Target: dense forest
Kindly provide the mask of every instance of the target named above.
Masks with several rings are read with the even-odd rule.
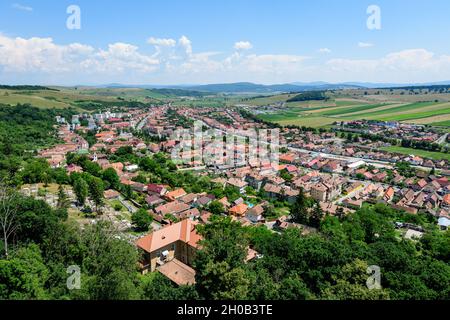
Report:
[[[320,100],[328,100],[328,98],[323,91],[311,91],[307,92],[301,93],[289,99],[285,102],[297,102],[301,101]]]
[[[35,91],[39,90],[56,91],[60,91],[57,89],[51,88],[43,86],[31,85],[18,85],[14,86],[8,85],[0,85],[0,89],[13,90],[22,90]]]

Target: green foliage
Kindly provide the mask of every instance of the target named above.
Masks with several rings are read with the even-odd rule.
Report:
[[[73,189],[76,196],[78,202],[80,206],[84,206],[89,191],[89,187],[87,183],[83,178],[79,177],[74,181],[73,185]]]
[[[153,220],[152,216],[147,212],[147,210],[141,208],[132,214],[131,220],[134,227],[136,231],[143,232],[148,231]]]
[[[147,300],[195,300],[199,299],[198,293],[196,291],[194,286],[180,286],[178,287],[171,283],[172,282],[158,272],[145,275],[140,277],[141,282],[140,285],[140,290],[142,293],[142,299]]]
[[[309,92],[305,92],[297,95],[292,98],[287,100],[286,102],[294,102],[303,101],[318,100],[318,101],[325,100],[329,100],[323,91],[311,91]]]
[[[211,202],[208,207],[208,211],[214,214],[219,215],[225,212],[225,209],[222,203],[216,200],[215,200]]]
[[[47,299],[47,294],[44,285],[48,277],[48,270],[45,265],[38,245],[32,244],[26,247],[23,247],[14,252],[10,260],[0,260],[0,299],[20,300],[39,299]]]
[[[102,176],[103,180],[106,184],[106,189],[107,189],[111,188],[116,190],[120,190],[120,179],[116,171],[112,168],[107,168],[107,169],[103,171]]]
[[[300,188],[300,191],[298,196],[297,197],[296,201],[292,207],[291,212],[291,214],[294,220],[298,223],[303,224],[307,224],[309,221],[309,209],[311,206],[311,200],[306,197],[302,188]]]

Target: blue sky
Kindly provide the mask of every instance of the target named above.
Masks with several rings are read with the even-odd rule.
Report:
[[[160,1],[146,0],[110,1],[102,0],[56,1],[52,0],[18,1],[2,0],[0,4],[0,83],[76,84],[95,84],[115,82],[134,84],[140,83],[167,84],[249,81],[264,83],[321,81],[421,82],[450,80],[450,42],[446,40],[450,29],[450,2],[446,0],[415,1],[397,0],[379,1],[351,0],[279,1],[257,0],[170,0]],[[81,11],[81,30],[69,30],[66,26],[67,6],[77,4]],[[365,24],[369,16],[366,12],[369,5],[377,5],[381,10],[381,30],[369,30]]]

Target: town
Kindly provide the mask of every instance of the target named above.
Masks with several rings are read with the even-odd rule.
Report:
[[[248,128],[266,129],[266,125],[248,117],[238,108],[231,109],[174,107],[164,105],[141,109],[131,109],[121,112],[111,110],[92,115],[84,114],[75,115],[69,120],[57,116],[58,135],[65,143],[40,151],[38,157],[46,159],[52,168],[63,168],[68,175],[80,174],[89,169],[87,163],[96,164],[102,170],[112,170],[119,180],[103,193],[102,214],[95,217],[112,221],[126,237],[145,253],[141,266],[142,273],[159,271],[178,285],[195,284],[195,270],[190,266],[201,238],[196,232],[196,224],[206,224],[213,213],[228,216],[246,226],[264,225],[275,233],[294,227],[308,233],[317,231],[314,226],[300,224],[288,213],[302,191],[317,202],[322,215],[340,216],[354,212],[366,204],[383,203],[410,214],[422,213],[435,217],[439,228],[446,230],[450,223],[450,188],[448,162],[379,152],[373,142],[365,145],[363,139],[349,140],[336,131],[322,132],[304,131],[300,128],[281,128],[279,140],[279,161],[276,165],[254,161],[239,161],[225,167],[222,163],[205,164],[197,153],[188,154],[188,160],[175,166],[182,171],[196,168],[194,175],[211,178],[210,183],[199,190],[186,190],[173,184],[158,183],[158,178],[149,173],[141,159],[148,156],[168,157],[181,141],[173,139],[175,131],[187,128],[197,120],[205,126],[221,132],[244,130]],[[88,206],[90,212],[95,206],[93,199],[87,199],[83,208],[72,187],[66,186],[72,205],[73,216],[82,223],[96,223],[97,219],[83,213]],[[57,193],[42,185],[31,184],[23,187],[22,192],[43,199],[53,206],[57,205]],[[151,223],[145,228],[151,232],[136,233],[132,217],[142,211],[150,217]],[[402,225],[404,236],[411,239],[423,236],[422,227],[413,225]],[[247,260],[258,259],[260,254],[249,247]],[[225,149],[230,157],[241,151],[242,146],[234,145],[234,150]],[[213,152],[216,147],[203,143],[201,153]],[[414,135],[414,126],[401,126],[397,128]],[[376,132],[377,124],[371,124],[370,132]],[[361,123],[351,123],[345,126],[361,126]],[[91,137],[91,144],[84,138]],[[434,140],[439,137],[430,135]]]

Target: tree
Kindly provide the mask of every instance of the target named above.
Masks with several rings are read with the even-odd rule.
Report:
[[[244,228],[237,222],[233,222],[230,217],[213,216],[207,225],[199,226],[198,232],[202,235],[201,248],[196,254],[196,258],[194,262],[194,267],[197,271],[196,276],[196,287],[199,293],[206,298],[222,299],[245,299],[248,289],[249,283],[246,279],[244,262],[247,255],[249,243],[247,234]]]
[[[301,224],[307,224],[309,219],[308,217],[308,213],[309,205],[307,197],[306,197],[302,188],[300,188],[299,194],[291,210],[291,215],[294,221]]]
[[[62,209],[66,209],[68,208],[70,204],[70,200],[69,200],[67,195],[62,185],[59,185],[58,192],[58,197],[57,208]]]
[[[113,168],[109,168],[104,171],[103,172],[102,176],[104,181],[106,181],[109,185],[109,187],[113,189],[118,190],[120,189],[120,179],[116,171]]]
[[[338,207],[336,210],[336,217],[339,217],[337,218],[342,219],[344,216],[344,211],[343,207]]]
[[[103,205],[104,195],[104,188],[103,181],[100,179],[96,177],[91,177],[90,181],[89,182],[89,193],[90,197],[94,203],[96,208],[96,212],[98,212],[100,207]]]
[[[77,198],[77,200],[80,206],[84,206],[89,191],[89,187],[85,180],[84,179],[80,177],[75,180],[73,184],[73,189],[75,194]]]
[[[142,232],[148,231],[153,220],[152,216],[147,212],[147,210],[141,208],[132,214],[132,223],[137,231]]]
[[[246,275],[245,270],[241,267],[232,268],[226,261],[219,262],[209,261],[200,271],[199,277],[201,280],[200,284],[202,288],[202,292],[205,292],[207,298],[217,300],[245,300],[250,290],[250,281]]]
[[[16,300],[41,299],[46,299],[47,296],[44,285],[48,277],[48,270],[45,265],[38,246],[36,244],[32,244],[27,247],[20,248],[13,254],[11,260],[0,260],[0,299],[3,300],[7,299]]]
[[[322,291],[322,298],[329,300],[384,300],[389,299],[389,292],[384,289],[375,289],[371,290],[367,287],[366,283],[368,276],[367,270],[368,266],[367,262],[359,259],[356,260],[343,266],[340,272],[334,276],[334,284],[330,286]]]
[[[114,227],[108,222],[100,222],[96,224],[88,226],[81,234],[81,243],[80,247],[83,248],[80,264],[82,277],[81,280],[82,285],[80,290],[72,290],[71,294],[73,299],[92,300],[126,300],[139,298],[139,293],[137,289],[139,284],[137,265],[138,259],[138,253],[135,247],[124,240],[120,239],[120,235]]]
[[[142,292],[142,298],[146,300],[167,300],[165,301],[174,300],[198,300],[199,296],[196,291],[194,286],[176,286],[172,284],[170,280],[158,272],[145,275],[140,277],[141,281],[140,288]]]
[[[321,222],[324,216],[323,210],[321,208],[319,203],[316,203],[314,207],[311,215],[308,222],[309,225],[315,228],[319,228]]]
[[[222,203],[216,200],[214,200],[209,204],[208,209],[211,213],[218,215],[219,215],[225,212],[225,211],[224,207]]]
[[[10,238],[17,230],[19,226],[17,216],[18,211],[16,205],[15,207],[14,201],[17,197],[17,194],[10,188],[0,183],[0,225],[2,232],[2,236],[5,256],[7,260],[9,256],[8,247],[8,242]]]

